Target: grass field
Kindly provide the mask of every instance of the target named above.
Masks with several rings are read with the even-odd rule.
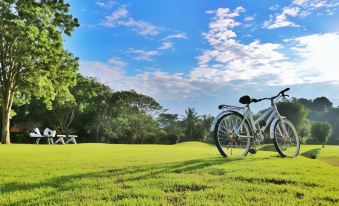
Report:
[[[244,159],[222,159],[214,146],[196,142],[189,142],[176,145],[118,145],[96,144],[62,145],[0,145],[0,205],[184,205],[332,205],[339,205],[339,146],[327,146],[323,149],[319,146],[302,146],[301,156],[293,159],[279,159],[276,152],[271,151],[272,146],[265,146],[255,155],[249,155]],[[307,158],[313,155],[317,155],[316,159]]]

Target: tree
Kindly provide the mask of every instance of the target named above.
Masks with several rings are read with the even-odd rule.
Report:
[[[132,108],[137,111],[146,113],[154,117],[158,115],[162,112],[164,111],[163,107],[155,100],[151,97],[141,94],[140,94],[133,90],[129,91],[119,91],[114,93],[112,97],[112,101],[123,106],[127,106]]]
[[[204,142],[213,143],[214,141],[213,135],[211,134],[210,129],[211,125],[213,121],[214,117],[210,115],[202,115],[201,122],[202,122],[202,126],[201,128],[202,132],[200,133],[202,133],[202,137]]]
[[[308,137],[310,129],[309,123],[307,118],[310,111],[304,104],[298,101],[298,99],[292,99],[292,101],[287,101],[279,102],[277,105],[279,112],[282,116],[286,116],[295,126],[297,130],[298,133],[305,143]]]
[[[186,140],[191,141],[191,140],[195,140],[197,137],[194,136],[195,131],[197,127],[197,125],[199,121],[199,117],[197,113],[194,108],[190,108],[190,107],[184,111],[186,116],[184,118],[183,123],[185,127],[185,134]]]
[[[317,111],[325,111],[332,107],[333,103],[329,101],[326,97],[319,97],[313,100],[313,109]]]
[[[163,113],[158,116],[158,122],[160,123],[160,127],[164,129],[166,133],[165,140],[163,140],[163,142],[168,143],[178,143],[183,135],[183,129],[178,117],[178,114],[174,114]]]
[[[70,134],[69,128],[73,121],[75,116],[76,108],[76,102],[74,101],[68,101],[68,102],[61,104],[55,104],[53,105],[53,109],[49,111],[46,111],[45,115],[48,115],[49,118],[47,119],[50,125],[52,125],[54,129],[63,134]]]
[[[76,101],[76,121],[74,125],[78,130],[82,130],[87,133],[91,134],[96,137],[96,142],[99,142],[100,135],[104,135],[101,133],[106,133],[111,130],[111,119],[116,111],[115,105],[112,105],[111,101],[113,92],[109,87],[97,81],[95,78],[85,77],[78,75],[78,82],[76,86],[71,89],[71,91]]]
[[[130,126],[133,132],[133,136],[137,139],[139,143],[144,144],[145,139],[149,139],[151,141],[155,141],[151,139],[156,138],[157,130],[159,130],[159,123],[156,121],[149,115],[143,112],[139,112],[135,113],[131,113],[129,116],[130,124]]]
[[[327,122],[316,122],[312,125],[311,129],[311,133],[313,138],[317,139],[323,146],[324,148],[324,146],[332,132],[332,128],[331,125]]]
[[[10,113],[13,105],[14,97],[23,102],[28,102],[32,95],[44,99],[45,104],[51,108],[51,100],[58,96],[64,100],[71,98],[68,86],[75,83],[75,75],[78,65],[78,59],[73,57],[72,54],[63,48],[63,34],[70,35],[74,28],[79,26],[78,21],[69,14],[69,5],[62,0],[57,1],[43,0],[38,1],[30,0],[1,0],[0,6],[0,95],[2,110],[2,143],[10,143],[10,135],[9,131],[10,121]]]
[[[110,101],[111,108],[115,108],[116,113],[114,118],[115,118],[114,124],[117,125],[120,131],[127,131],[120,126],[125,124],[127,122],[129,126],[129,135],[138,139],[138,143],[139,142],[143,144],[146,139],[154,141],[155,135],[160,128],[158,122],[155,120],[159,114],[164,111],[161,105],[155,100],[151,97],[144,95],[138,93],[132,90],[133,91],[121,91],[113,93],[112,97]]]

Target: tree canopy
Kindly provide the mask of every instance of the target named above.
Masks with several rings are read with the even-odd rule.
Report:
[[[325,145],[327,141],[329,136],[330,136],[332,132],[332,128],[330,124],[327,122],[316,122],[314,123],[313,124],[311,130],[312,137],[316,139],[316,140],[324,146]]]
[[[69,86],[75,85],[78,60],[69,52],[63,47],[63,34],[70,35],[75,27],[79,26],[78,20],[69,14],[69,4],[65,3],[61,0],[57,1],[42,0],[38,1],[30,0],[2,0],[0,4],[0,95],[2,106],[2,143],[10,143],[9,128],[9,121],[11,109],[14,100],[20,103],[28,103],[33,96],[43,99],[46,106],[52,108],[52,101],[56,99],[61,102],[67,101],[73,97],[68,90]]]

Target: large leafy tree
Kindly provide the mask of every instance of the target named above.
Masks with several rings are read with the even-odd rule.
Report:
[[[2,111],[2,143],[10,143],[10,136],[9,132],[10,120],[10,114],[14,99],[15,101],[28,102],[31,96],[35,96],[44,99],[44,103],[51,108],[52,102],[58,95],[58,100],[65,101],[72,97],[67,87],[75,83],[75,75],[78,64],[76,59],[63,46],[63,34],[70,35],[74,28],[78,26],[78,21],[69,14],[69,5],[62,0],[1,0],[0,5],[0,93]]]
[[[114,132],[116,137],[122,136],[121,132],[126,133],[126,131],[139,142],[142,143],[147,139],[153,142],[156,135],[158,129],[159,131],[159,124],[155,120],[164,110],[162,106],[155,100],[151,97],[144,95],[138,93],[132,90],[133,91],[121,91],[113,93],[109,103],[111,108],[116,108],[112,111],[116,114],[110,117],[115,119],[113,124],[115,128],[121,128]],[[128,128],[125,127],[128,126]]]
[[[165,131],[166,134],[165,139],[166,140],[162,142],[169,143],[177,143],[181,140],[180,139],[184,134],[183,127],[179,119],[178,114],[175,114],[163,113],[159,115],[158,119],[157,119],[159,123],[161,128]]]
[[[324,121],[322,122],[317,122],[313,123],[311,130],[312,137],[316,139],[320,143],[324,146],[325,145],[327,141],[329,136],[330,136],[332,132],[332,128],[330,124],[328,122]]]
[[[308,119],[307,118],[310,111],[304,104],[298,101],[298,99],[292,99],[290,102],[289,100],[283,101],[278,103],[278,109],[280,114],[287,117],[296,127],[298,133],[303,140],[305,142],[309,137],[310,127],[310,123]]]
[[[105,102],[112,94],[111,89],[107,86],[102,84],[95,79],[90,77],[84,77],[78,73],[77,78],[77,84],[70,89],[73,98],[66,102],[62,103],[58,101],[53,101],[53,109],[47,112],[51,117],[49,120],[50,124],[54,126],[57,131],[65,134],[69,134],[72,130],[71,125],[78,127],[84,127],[89,130],[91,130],[102,122],[102,121],[95,122],[92,118],[99,120],[98,116],[102,115],[102,108],[106,109],[107,105]],[[73,119],[80,120],[82,122],[74,125]],[[93,117],[89,119],[89,115]]]
[[[319,97],[313,100],[313,109],[317,111],[325,111],[332,107],[333,103],[329,101],[329,99],[325,97]]]

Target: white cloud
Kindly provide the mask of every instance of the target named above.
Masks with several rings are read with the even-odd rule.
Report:
[[[96,0],[96,5],[97,5],[106,9],[110,9],[116,4],[118,3],[114,0],[98,0],[97,2]]]
[[[301,6],[310,1],[308,0],[293,0],[293,3],[296,5]]]
[[[109,64],[116,68],[122,69],[126,67],[127,65],[127,63],[123,61],[119,58],[115,57],[111,58],[108,60],[108,62]]]
[[[128,11],[125,7],[121,7],[119,8],[113,12],[112,13],[110,16],[106,16],[104,22],[102,24],[107,27],[110,27],[119,26],[120,22],[119,24],[118,20],[126,18],[128,15]]]
[[[333,15],[339,4],[338,0],[294,0],[288,7],[284,7],[281,12],[274,15],[270,15],[270,19],[263,23],[263,27],[269,29],[275,29],[285,27],[299,27],[291,18],[298,18],[296,17],[302,18],[311,15],[315,11],[324,12],[320,14]]]
[[[223,89],[238,90],[245,86],[249,88],[255,87],[266,89],[272,86],[313,84],[332,83],[339,83],[339,71],[337,67],[339,60],[336,56],[339,52],[339,33],[314,34],[286,40],[282,44],[263,42],[257,40],[247,43],[242,43],[237,40],[236,28],[242,25],[236,20],[245,9],[239,8],[233,10],[220,8],[214,11],[206,12],[213,15],[207,32],[202,34],[211,47],[203,51],[201,55],[197,57],[198,66],[186,74],[164,72],[159,70],[139,73],[132,75],[124,74],[124,68],[128,65],[119,58],[112,58],[106,62],[80,61],[80,72],[86,75],[96,77],[116,90],[127,90],[132,89],[154,97],[158,99],[177,99],[197,97],[208,95],[216,95]],[[127,52],[139,61],[152,61],[154,57],[161,54],[160,48],[166,44],[162,44],[157,50],[137,50],[131,49]],[[286,11],[290,15],[297,15],[297,11]]]
[[[186,33],[177,33],[179,34],[175,34],[169,35],[163,39],[164,41],[174,39],[187,39],[187,37]]]
[[[240,43],[236,41],[237,34],[232,29],[242,24],[234,20],[235,17],[239,16],[245,9],[238,8],[232,11],[228,9],[220,9],[207,12],[214,15],[209,26],[209,31],[203,34],[213,49],[211,50],[205,50],[202,55],[198,57],[199,67],[190,72],[190,76],[193,80],[200,81],[210,81],[226,83],[233,80],[247,80],[265,74],[275,74],[281,71],[274,66],[277,64],[287,58],[277,50],[281,49],[281,45],[268,43],[263,44],[258,41],[255,41],[247,45]]]
[[[146,61],[152,61],[154,60],[153,57],[161,54],[160,53],[160,52],[156,50],[140,50],[130,49],[129,48],[128,53],[133,55],[135,60]]]
[[[133,54],[135,60],[146,61],[153,61],[155,56],[161,55],[164,51],[172,48],[173,51],[174,49],[174,43],[171,41],[169,40],[178,39],[186,39],[187,37],[188,36],[184,33],[177,33],[179,34],[175,34],[169,35],[166,37],[162,39],[161,45],[157,48],[153,50],[148,50],[132,49],[128,50],[128,53]]]
[[[130,28],[135,31],[139,34],[143,36],[154,36],[159,34],[160,33],[160,29],[156,26],[144,21],[140,20],[136,20],[133,18],[129,16],[127,8],[123,6],[112,12],[111,16],[106,16],[104,21],[102,23],[103,26],[110,27],[124,26],[125,27]]]
[[[123,76],[124,76],[121,69],[114,66],[105,62],[93,61],[80,61],[80,70],[79,72],[85,76],[94,77],[101,81],[102,83],[107,84],[113,81],[115,86],[120,88],[124,86],[126,82],[122,81],[121,81]]]
[[[339,33],[327,33],[310,35],[288,40],[296,45],[290,49],[297,58],[295,59],[289,59],[278,50],[283,46],[279,44],[262,43],[255,41],[247,45],[243,44],[235,43],[224,50],[209,50],[210,59],[186,75],[182,73],[170,73],[157,70],[150,72],[143,72],[133,75],[129,75],[125,74],[123,69],[127,64],[120,59],[116,58],[111,58],[108,62],[86,61],[80,61],[80,72],[86,76],[90,76],[95,77],[115,90],[129,90],[133,89],[140,92],[162,100],[175,99],[185,99],[194,97],[209,96],[218,96],[218,92],[226,88],[229,90],[242,90],[242,86],[250,89],[254,87],[263,89],[267,91],[267,85],[281,88],[285,85],[295,85],[296,89],[300,85],[306,84],[339,83],[339,72],[336,67],[339,63],[337,56],[339,52]],[[220,59],[217,55],[221,55]]]
[[[80,73],[86,76],[94,77],[104,83],[108,85],[115,90],[131,90],[133,89],[144,94],[149,95],[158,99],[170,99],[178,97],[182,98],[186,98],[201,94],[201,89],[193,84],[181,73],[170,73],[159,71],[149,72],[145,72],[130,76],[127,75],[120,70],[116,68],[111,64],[107,62],[89,61],[80,61]]]
[[[297,38],[293,40],[295,42],[296,46],[292,49],[299,58],[299,61],[296,62],[296,66],[298,67],[298,76],[304,79],[305,82],[339,82],[339,68],[338,70],[339,60],[338,56],[339,52],[339,33],[327,33],[325,34],[317,34],[309,35]]]
[[[215,11],[208,12],[215,15],[210,23],[208,32],[203,34],[206,39],[209,43],[212,49],[206,50],[201,55],[197,57],[199,66],[190,72],[190,76],[191,80],[203,82],[214,82],[220,84],[226,84],[235,80],[244,80],[258,82],[262,81],[263,76],[270,79],[264,83],[271,85],[312,83],[319,82],[335,81],[339,82],[339,75],[334,65],[339,65],[339,60],[336,56],[339,52],[339,34],[335,33],[313,35],[296,38],[290,41],[298,46],[291,48],[286,48],[283,44],[262,43],[257,40],[244,45],[236,40],[237,34],[232,30],[242,24],[233,19],[241,14],[236,10],[232,11],[228,9],[219,9]],[[297,16],[298,10],[288,10],[284,13]],[[296,59],[289,58],[286,54],[296,57]],[[286,53],[282,53],[283,48]]]
[[[174,43],[172,42],[162,42],[161,46],[157,49],[162,50],[164,50],[172,48],[174,45]]]
[[[298,27],[300,26],[296,24],[288,19],[288,17],[293,17],[297,16],[300,12],[300,11],[299,7],[284,7],[282,13],[278,15],[273,18],[271,16],[270,20],[264,22],[263,27],[269,29],[274,29],[278,28],[291,26],[292,27]]]
[[[251,21],[255,20],[255,16],[247,16],[249,17],[245,17],[244,20],[247,21]]]
[[[275,11],[276,10],[281,6],[277,4],[275,5],[274,5],[270,7],[269,8],[270,11]]]

